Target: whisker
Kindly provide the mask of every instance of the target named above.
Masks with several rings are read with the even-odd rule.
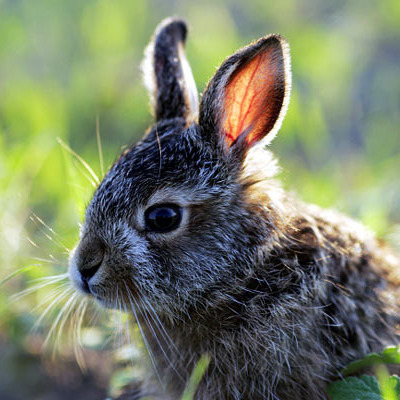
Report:
[[[70,315],[72,314],[71,320],[71,324],[73,322],[74,316],[77,310],[81,305],[83,303],[80,303],[78,307],[75,310],[74,314],[72,315],[74,309],[79,299],[79,296],[76,296],[74,301],[69,309],[64,314],[58,328],[56,336],[55,342],[58,343],[65,325]]]
[[[123,343],[123,333],[122,314],[122,310],[121,303],[119,297],[118,291],[118,287],[116,287],[115,297],[115,301],[117,316],[117,329],[115,337],[115,341],[119,340],[118,341],[118,347],[121,347]]]
[[[28,237],[26,237],[26,240],[33,246],[38,249],[39,249],[39,246],[32,240]]]
[[[131,308],[138,326],[145,345],[149,355],[150,360],[153,366],[155,373],[160,384],[164,389],[164,385],[162,381],[157,368],[155,359],[149,344],[145,335],[145,333],[140,323],[136,310],[136,306],[133,302],[132,294],[131,293],[126,283],[127,282],[124,282],[125,288],[126,286],[127,295]]]
[[[179,350],[172,339],[169,334],[166,330],[161,320],[154,309],[150,302],[144,299],[139,299],[142,305],[145,303],[146,308],[149,309],[148,315],[150,316],[158,328],[161,328],[164,337],[172,346],[176,351],[179,355],[180,354]],[[143,309],[145,308],[144,306]]]
[[[77,340],[78,338],[77,342],[80,347],[83,347],[82,340],[82,329],[83,321],[88,305],[88,303],[85,299],[80,305],[78,312],[78,317],[76,325],[77,329],[76,330]]]
[[[75,297],[73,296],[74,299],[69,306],[66,307],[65,310],[60,310],[60,314],[59,315],[61,316],[60,321],[58,325],[58,330],[57,328],[57,324],[56,322],[55,330],[57,330],[55,337],[53,350],[52,354],[53,360],[55,357],[55,353],[58,346],[58,343],[60,343],[61,334],[66,323],[75,308],[79,298],[78,296]],[[49,334],[51,335],[50,331]]]
[[[70,252],[70,249],[64,244],[60,235],[56,232],[47,224],[36,214],[32,212],[32,216],[29,216],[31,220],[36,223],[37,222],[45,228],[53,235],[54,235],[54,238],[47,234],[45,234],[46,237],[54,243],[68,252]],[[28,238],[29,242],[37,247],[39,247],[37,245]]]
[[[60,264],[62,263],[51,254],[49,254],[49,257],[52,261],[53,259],[53,262],[57,264],[57,263]],[[66,249],[67,251],[69,250],[67,249]]]
[[[64,312],[66,312],[77,299],[78,294],[75,291],[72,295],[63,306],[60,311],[58,315],[52,324],[43,344],[43,348],[47,346],[49,341],[61,318]]]
[[[60,261],[56,260],[51,258],[51,254],[50,256],[49,254],[50,258],[48,258],[36,257],[37,256],[30,257],[34,260],[43,262],[49,264],[60,264]]]
[[[72,293],[73,292],[73,288],[71,287],[66,289],[65,289],[63,293],[57,297],[49,304],[36,321],[32,328],[33,332],[37,330],[39,327],[41,323],[48,313],[59,303],[66,297]]]
[[[176,374],[182,381],[184,380],[180,373],[177,370],[169,355],[166,352],[163,345],[160,340],[154,328],[152,323],[150,321],[146,312],[142,307],[143,313],[140,309],[140,307],[137,307],[139,312],[143,317],[147,323],[154,338],[155,339],[158,346],[159,347],[168,363]],[[167,342],[165,338],[162,334],[158,328],[158,331],[160,334],[164,342]],[[168,350],[171,350],[170,346],[166,343],[168,347]],[[157,325],[153,318],[153,322]]]
[[[52,280],[57,281],[65,279],[68,279],[69,275],[67,271],[66,273],[51,275],[38,278],[31,280],[31,282],[37,282],[54,281]]]
[[[127,316],[125,324],[126,326],[126,333],[127,343],[130,349],[133,345],[132,343],[130,331],[129,316],[125,302],[123,306],[124,307],[124,311]],[[134,361],[130,356],[130,360],[132,364],[132,367],[134,367]]]
[[[54,229],[49,226],[46,222],[35,213],[32,213],[32,216],[29,218],[32,220],[36,219],[36,221],[37,221],[49,231],[55,236],[59,238],[60,240],[61,236],[58,233],[54,231]]]
[[[75,328],[73,329],[74,335],[74,346],[73,346],[75,357],[79,366],[82,370],[86,370],[86,364],[84,360],[83,354],[82,331],[82,326],[88,303],[86,299],[80,303],[74,315],[74,323],[71,325]]]
[[[61,274],[63,275],[58,275],[36,279],[30,281],[31,283],[35,282],[39,282],[38,283],[26,289],[11,296],[9,300],[11,304],[12,303],[21,299],[26,296],[39,290],[43,288],[43,287],[50,286],[61,281],[66,278],[67,274]]]
[[[60,293],[64,292],[66,287],[70,286],[69,282],[66,282],[50,292],[45,298],[45,299],[35,306],[32,310],[32,312],[34,312],[39,309],[47,303],[48,303],[50,299],[54,298],[56,296]]]
[[[95,326],[98,322],[101,315],[101,311],[104,311],[96,307],[89,320],[87,323],[88,326]],[[88,304],[89,304],[87,300],[86,300]]]

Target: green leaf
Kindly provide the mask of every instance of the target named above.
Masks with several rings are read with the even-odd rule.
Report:
[[[391,363],[400,364],[400,348],[396,346],[392,346],[385,348],[382,353],[383,361],[383,362],[387,363]]]
[[[334,382],[329,386],[327,390],[330,400],[398,400],[400,395],[400,379],[397,375],[389,376],[387,369],[383,365],[379,365],[376,372],[378,380],[373,376],[363,375],[359,378],[353,377],[349,377],[344,380]]]
[[[371,376],[363,375],[360,378],[350,377],[344,380],[334,382],[329,386],[327,390],[330,400],[382,400],[380,393],[380,389],[379,384],[375,377]]]
[[[375,368],[375,372],[378,379],[381,390],[382,398],[385,400],[398,400],[400,392],[400,381],[398,376],[394,375],[390,376],[387,369],[384,365],[380,365]]]
[[[400,351],[398,347],[394,346],[386,347],[381,353],[371,353],[367,355],[363,358],[359,360],[355,361],[351,363],[341,371],[341,375],[347,376],[355,373],[363,369],[374,365],[385,364],[400,364]]]
[[[395,390],[397,395],[400,396],[400,380],[399,376],[395,375],[393,375],[389,377],[389,379],[391,383],[392,387],[394,387]]]

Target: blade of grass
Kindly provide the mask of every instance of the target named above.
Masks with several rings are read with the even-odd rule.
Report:
[[[99,179],[93,170],[86,161],[73,150],[64,142],[63,142],[61,138],[57,138],[58,143],[67,151],[77,159],[88,172],[94,180],[93,187],[101,181]]]
[[[99,119],[99,115],[97,113],[96,118],[96,134],[98,150],[99,153],[100,165],[102,177],[104,177],[104,164],[102,147],[100,135]]]
[[[0,286],[1,286],[14,277],[19,274],[29,270],[36,267],[41,266],[41,264],[35,264],[27,266],[26,266],[16,270],[11,273],[1,280],[0,281]]]
[[[205,353],[199,360],[196,365],[192,373],[181,400],[193,400],[197,388],[209,365],[210,361],[210,357]]]
[[[398,377],[391,377],[387,368],[383,365],[379,365],[375,367],[375,372],[380,385],[381,395],[383,400],[398,400],[399,398],[398,393],[396,393],[396,386],[398,386]]]

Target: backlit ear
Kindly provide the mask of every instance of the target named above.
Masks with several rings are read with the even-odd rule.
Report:
[[[204,133],[210,140],[222,143],[226,149],[239,144],[246,149],[266,137],[268,138],[263,143],[269,142],[276,134],[279,129],[288,105],[291,82],[289,47],[285,40],[277,35],[270,35],[242,49],[224,61],[208,85],[201,100],[199,119],[199,123]]]
[[[179,117],[190,121],[195,119],[197,115],[198,103],[198,96],[196,87],[192,73],[184,52],[184,48],[187,32],[187,28],[185,22],[179,19],[169,18],[160,23],[155,32],[154,37],[148,46],[145,52],[145,58],[142,64],[142,68],[144,75],[144,80],[150,94],[151,103],[156,121]]]

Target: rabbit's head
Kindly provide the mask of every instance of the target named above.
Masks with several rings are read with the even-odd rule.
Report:
[[[175,310],[186,311],[200,300],[219,292],[251,269],[255,251],[268,229],[267,221],[260,223],[256,214],[247,207],[246,196],[249,180],[243,179],[244,164],[248,161],[249,149],[257,144],[262,146],[273,137],[279,128],[287,107],[290,88],[290,64],[288,46],[282,38],[276,35],[267,36],[242,49],[224,61],[204,91],[198,111],[197,93],[192,74],[183,51],[187,26],[180,20],[168,19],[159,26],[147,50],[144,65],[145,79],[150,91],[155,123],[140,142],[125,151],[111,168],[95,193],[87,209],[80,241],[70,260],[70,276],[77,289],[92,296],[102,304],[109,307],[117,307],[122,303],[130,306],[151,307],[162,313],[173,315]]]

